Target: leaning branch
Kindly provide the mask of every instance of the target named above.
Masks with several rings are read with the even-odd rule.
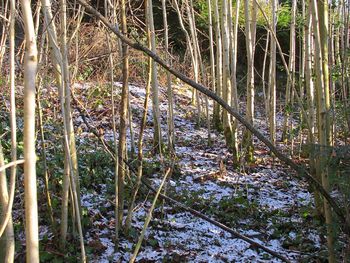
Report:
[[[158,56],[146,47],[137,42],[131,40],[125,36],[113,25],[109,23],[108,19],[91,6],[84,0],[78,0],[78,2],[86,8],[86,10],[97,18],[116,35],[120,40],[134,49],[141,51],[150,57],[165,69],[178,78],[187,84],[196,89],[217,102],[248,129],[274,153],[276,157],[296,171],[299,176],[304,178],[319,191],[328,202],[343,224],[343,228],[346,233],[350,233],[350,226],[349,219],[346,217],[345,212],[316,179],[309,174],[303,166],[298,165],[275,147],[264,135],[251,124],[237,111],[231,107],[221,98],[204,86],[199,84],[173,68]]]

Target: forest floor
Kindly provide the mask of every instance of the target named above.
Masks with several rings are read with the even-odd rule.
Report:
[[[323,258],[326,254],[323,237],[324,226],[312,217],[313,209],[313,196],[309,193],[306,182],[296,178],[295,173],[277,160],[272,158],[264,145],[255,139],[255,165],[244,164],[238,169],[233,169],[231,160],[232,156],[226,147],[223,136],[213,130],[211,134],[212,145],[208,145],[208,133],[206,127],[196,125],[196,109],[191,104],[191,93],[187,87],[179,86],[175,88],[175,117],[177,173],[172,176],[167,187],[167,194],[172,197],[243,234],[292,260],[309,262]],[[165,203],[163,213],[161,204],[156,208],[141,249],[137,258],[137,262],[281,262],[265,252],[237,238],[219,228],[176,207],[169,203]],[[109,183],[97,183],[91,180],[91,187],[85,187],[82,196],[82,207],[86,209],[90,225],[86,230],[85,238],[90,250],[90,262],[127,262],[132,253],[153,198],[145,188],[142,192],[133,217],[131,234],[129,238],[121,237],[118,253],[114,251],[114,217],[113,186],[113,172],[108,171]],[[152,117],[150,104],[148,111],[148,125],[145,132],[145,174],[155,187],[159,185],[163,175],[160,167],[161,159],[157,156],[152,156]],[[90,111],[92,124],[98,127],[103,127],[104,138],[109,141],[113,140],[110,117],[104,105],[108,105],[111,101],[102,101]],[[144,89],[130,84],[130,102],[133,114],[133,127],[137,140],[145,93]],[[165,89],[160,90],[160,107],[162,123],[162,132],[166,135],[167,102]],[[256,125],[263,134],[268,135],[268,129],[264,115],[257,112]],[[77,94],[92,94],[90,85],[76,85]],[[78,136],[81,140],[92,135],[86,131]],[[282,121],[282,114],[277,114],[279,128]],[[88,96],[79,96],[88,106]],[[280,144],[283,150],[289,150],[285,145]],[[77,127],[84,127],[84,123],[77,123]],[[130,132],[128,132],[128,141],[130,147]],[[122,84],[118,83],[119,91]],[[162,140],[167,141],[165,135]]]
[[[268,149],[260,142],[255,139],[255,164],[248,164],[243,162],[239,168],[233,169],[232,156],[226,147],[223,136],[212,129],[211,136],[212,145],[208,146],[208,133],[204,121],[202,126],[196,124],[196,108],[191,105],[191,93],[187,86],[176,86],[174,90],[175,98],[176,168],[167,185],[167,195],[248,237],[295,262],[321,262],[326,258],[325,233],[325,226],[313,216],[313,198],[305,181],[296,178],[295,173],[270,155]],[[130,236],[120,236],[118,252],[115,252],[114,241],[115,234],[114,215],[114,166],[111,158],[84,123],[81,113],[77,111],[75,102],[73,117],[76,133],[81,189],[82,219],[89,262],[128,262],[138,238],[154,196],[147,188],[142,187],[135,208]],[[162,206],[160,201],[155,209],[137,260],[139,262],[282,262],[262,250],[187,212],[167,202]],[[44,116],[52,195],[55,218],[59,218],[61,180],[63,171],[62,144],[58,143],[62,127],[51,116],[60,114],[55,88],[50,87],[42,90]],[[87,121],[103,135],[106,141],[113,142],[113,136],[111,124],[111,102],[109,88],[95,83],[74,84],[74,94],[85,114]],[[53,241],[55,235],[50,231],[48,219],[44,214],[46,205],[44,191],[39,191],[41,258],[42,262],[76,262],[79,255],[78,245],[71,236],[66,255],[61,254]],[[144,174],[155,188],[160,184],[168,157],[161,158],[152,154],[152,103],[149,104],[147,124],[144,136]],[[130,85],[130,103],[133,115],[132,124],[137,142],[146,90],[136,85]],[[162,88],[159,95],[163,141],[167,142],[166,133],[167,106],[166,90]],[[14,215],[15,223],[23,217],[23,190],[21,186],[15,200]],[[262,133],[268,136],[268,129],[265,118],[261,113],[257,102],[256,125]],[[126,183],[126,195],[130,195],[135,178],[132,174]],[[38,164],[39,186],[44,189],[42,177],[42,163],[39,157]],[[19,240],[17,247],[25,245],[24,231],[16,234]],[[121,84],[117,83],[116,102],[120,99]],[[277,114],[278,127],[281,127],[282,113]],[[20,250],[17,255],[17,259],[23,258],[25,250]],[[288,152],[289,146],[278,144],[283,151]],[[130,151],[130,131],[127,132],[128,146]],[[239,126],[239,135],[241,138],[243,128]],[[278,137],[282,132],[278,128]]]

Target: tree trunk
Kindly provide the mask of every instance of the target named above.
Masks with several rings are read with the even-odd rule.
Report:
[[[316,78],[316,107],[317,113],[318,135],[319,144],[320,146],[317,161],[317,167],[316,171],[320,178],[325,191],[330,191],[330,185],[328,175],[327,159],[329,158],[328,153],[330,145],[330,124],[329,113],[330,109],[329,92],[328,60],[328,1],[318,1],[317,5],[316,0],[312,0],[313,24],[315,39],[315,56]],[[324,212],[326,220],[327,228],[328,262],[335,262],[334,247],[334,239],[332,213],[328,202],[324,199]]]
[[[247,60],[247,97],[246,114],[246,118],[253,126],[254,122],[254,98],[255,94],[254,87],[254,59],[255,43],[256,21],[256,3],[254,0],[252,4],[252,9],[250,12],[250,1],[245,0],[245,26],[246,38]],[[245,157],[248,162],[253,162],[253,156],[254,150],[252,134],[248,129],[244,132],[243,144],[246,150],[246,155]]]
[[[216,89],[215,74],[215,59],[214,48],[213,29],[213,22],[211,4],[211,0],[207,0],[208,9],[209,35],[209,39],[210,59],[210,79],[208,79],[208,84],[209,88],[211,86],[213,91],[217,90]],[[209,146],[211,144],[210,131],[209,108],[208,110],[208,116],[207,116],[209,124],[208,127],[208,142]],[[214,109],[216,104],[214,101]]]
[[[268,54],[270,54],[269,48],[270,46],[270,37],[271,33],[267,30],[265,46],[265,50],[264,55],[262,73],[262,80],[263,96],[265,109],[266,123],[268,123],[269,115],[269,98],[270,94],[269,93],[269,89],[266,89],[266,82],[268,83],[269,79],[269,75],[268,77],[268,81],[266,81],[266,64],[267,60]],[[270,74],[270,72],[267,73]]]
[[[70,186],[73,211],[73,217],[77,226],[79,235],[82,259],[82,262],[86,262],[86,258],[81,221],[80,187],[78,173],[78,167],[73,122],[71,114],[71,101],[70,84],[68,62],[67,35],[67,13],[66,9],[67,7],[66,0],[60,0],[61,14],[60,13],[61,23],[61,43],[62,65],[62,80],[64,88],[62,91],[64,97],[60,98],[63,105],[62,111],[64,126],[64,143],[66,150],[70,154],[65,158],[67,158],[69,170],[68,171]]]
[[[231,90],[230,57],[229,45],[230,37],[228,23],[228,5],[227,0],[221,0],[221,23],[222,41],[223,69],[222,96],[225,102],[229,105],[231,105]],[[227,111],[223,111],[223,121],[224,135],[226,140],[226,144],[230,150],[234,149],[234,144],[232,130],[231,122]]]
[[[239,106],[237,86],[237,63],[238,41],[238,36],[239,16],[240,4],[240,0],[236,1],[235,17],[231,43],[232,43],[231,66],[231,77],[232,91],[231,104],[233,108],[237,111],[239,111]],[[238,138],[237,133],[238,125],[238,121],[234,118],[232,127],[233,149],[233,159],[234,165],[238,165],[239,160],[238,145]],[[229,12],[229,22],[230,24],[232,19],[231,12]],[[232,6],[231,0],[228,5]]]
[[[125,169],[124,159],[126,155],[126,136],[127,124],[128,96],[129,88],[128,90],[129,72],[129,55],[128,46],[124,43],[122,44],[123,64],[123,79],[121,100],[120,113],[119,141],[118,152],[118,180],[116,183],[118,186],[116,196],[118,196],[117,204],[116,227],[116,240],[118,240],[120,231],[122,226],[123,215],[124,205],[124,191]],[[121,22],[122,30],[123,34],[127,35],[126,9],[126,0],[121,0]]]
[[[4,234],[0,238],[0,256],[1,254],[0,263],[9,263],[14,262],[14,254],[15,244],[12,218],[11,214],[12,210],[8,211],[9,201],[8,186],[7,181],[6,174],[5,170],[0,172],[0,205],[1,209],[0,214],[0,223],[6,222],[6,217],[10,217],[8,218]],[[3,167],[5,165],[1,141],[0,143],[0,167]],[[10,215],[7,214],[10,213]]]
[[[11,215],[12,209],[8,209],[13,205],[13,196],[9,196],[7,180],[5,171],[0,173],[0,205],[2,209],[0,218],[4,219],[8,216],[8,220],[4,235],[0,239],[0,256],[1,254],[0,262],[9,263],[14,261],[15,243],[12,217]],[[14,162],[17,160],[17,151],[16,114],[15,91],[15,13],[16,13],[14,0],[10,0],[10,33],[9,37],[10,47],[10,115],[11,137],[11,161]],[[16,175],[16,167],[15,165],[11,167],[10,186],[10,191],[14,192],[14,187]],[[0,166],[4,166],[4,159],[1,142],[0,140]],[[4,222],[6,220],[0,220],[0,223]],[[10,212],[10,215],[6,214]]]
[[[175,137],[174,116],[174,106],[171,76],[169,72],[166,72],[167,81],[167,85],[168,107],[168,114],[167,118],[168,128],[168,148],[170,153],[173,154],[175,153]],[[165,50],[165,60],[170,64],[171,64],[169,56],[169,45],[168,28],[167,17],[166,0],[162,0],[162,8],[163,20],[164,28]]]
[[[152,79],[151,83],[152,97],[153,121],[154,131],[154,142],[153,140],[154,151],[161,154],[162,150],[162,137],[160,120],[159,99],[158,74],[157,71],[157,63],[152,60]],[[153,15],[153,7],[152,0],[148,0],[147,9],[147,19],[151,33],[151,50],[156,54],[156,39],[154,26]]]
[[[38,226],[37,192],[36,169],[35,136],[35,84],[37,69],[37,46],[30,0],[21,0],[25,33],[26,47],[26,51],[24,65],[24,149],[24,157],[25,161],[24,166],[24,177],[25,199],[25,213],[26,251],[26,261],[33,263],[39,262],[39,249]]]
[[[216,47],[216,85],[216,89],[215,91],[217,96],[222,97],[222,89],[223,81],[222,76],[223,72],[222,65],[222,43],[220,25],[220,21],[218,0],[214,0],[214,25],[215,29]],[[213,120],[214,126],[217,130],[221,130],[222,126],[221,113],[221,108],[219,104],[214,102],[214,113]]]
[[[269,71],[268,83],[269,83],[268,91],[269,93],[268,98],[268,102],[269,106],[268,108],[270,139],[274,145],[276,141],[276,40],[273,38],[271,38]],[[272,8],[272,23],[273,31],[276,32],[277,16],[277,8],[278,2],[275,0],[271,0]]]
[[[295,33],[296,15],[296,11],[297,5],[296,0],[293,0],[292,5],[292,12],[290,34],[290,46],[289,57],[288,70],[291,77],[287,79],[286,97],[285,104],[285,109],[286,114],[284,119],[282,137],[282,141],[287,142],[289,137],[292,143],[292,147],[291,151],[293,152],[293,139],[294,141],[293,135],[291,135],[293,127],[292,119],[293,103],[293,91],[295,87],[295,67],[296,47],[295,43],[296,39]],[[286,135],[289,134],[289,136]]]

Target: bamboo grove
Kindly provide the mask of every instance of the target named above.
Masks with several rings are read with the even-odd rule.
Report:
[[[0,262],[14,262],[19,252],[16,248],[16,229],[13,218],[17,195],[24,192],[25,213],[22,219],[25,232],[25,254],[27,262],[40,262],[39,217],[42,212],[63,256],[71,239],[79,245],[79,261],[89,262],[84,233],[81,197],[81,173],[78,162],[82,154],[77,142],[80,136],[74,121],[79,111],[88,130],[98,139],[113,166],[114,239],[116,252],[121,239],[131,233],[131,223],[143,182],[145,129],[148,124],[148,109],[150,104],[153,134],[150,152],[161,160],[163,176],[130,259],[135,262],[159,197],[167,200],[167,181],[174,171],[177,160],[176,145],[178,140],[174,123],[176,106],[174,85],[181,80],[191,91],[191,102],[195,107],[195,121],[198,126],[206,127],[207,134],[206,143],[211,146],[213,133],[223,134],[233,168],[239,170],[256,162],[255,150],[256,138],[265,144],[274,163],[280,161],[295,171],[295,176],[307,181],[314,198],[314,214],[323,219],[326,226],[327,260],[333,262],[350,255],[349,245],[339,250],[336,245],[338,235],[350,236],[350,180],[340,172],[335,176],[330,166],[331,161],[340,155],[340,149],[345,149],[343,160],[349,158],[350,126],[349,96],[350,90],[350,6],[347,0],[292,0],[288,1],[236,0],[179,0],[143,1],[111,0],[97,1],[37,0],[2,0],[0,7],[1,122],[0,149]],[[111,140],[106,140],[101,131],[86,119],[89,114],[74,93],[74,86],[86,65],[84,54],[90,48],[83,47],[84,35],[91,27],[99,29],[99,39],[92,40],[89,45],[94,49],[94,41],[104,44],[106,62],[103,70],[91,77],[99,81],[99,74],[108,88],[111,104],[110,119]],[[42,97],[42,91],[50,83],[57,88],[57,94],[52,94],[60,107],[51,110],[54,121],[59,123],[60,165],[60,183],[53,189],[49,167],[48,141],[43,109],[51,106]],[[136,128],[131,125],[134,112],[131,110],[129,86],[135,79],[142,79],[145,87],[145,97],[140,123]],[[160,85],[166,86],[167,109],[166,128],[161,125]],[[264,114],[269,129],[267,136],[263,135],[256,121],[257,114]],[[122,83],[120,96],[115,95],[117,78]],[[288,258],[281,256],[262,246],[269,253],[288,263]],[[281,108],[283,121],[277,122],[278,114]],[[177,43],[174,35],[181,36],[181,44]],[[136,60],[141,60],[139,69],[135,69]],[[38,207],[45,202],[45,209]],[[203,215],[204,220],[213,220]]]

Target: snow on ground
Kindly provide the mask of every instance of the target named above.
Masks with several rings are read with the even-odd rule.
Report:
[[[305,206],[312,205],[312,196],[307,190],[305,182],[297,180],[292,172],[278,163],[274,167],[263,145],[258,144],[257,148],[262,150],[259,158],[270,160],[265,164],[260,164],[250,171],[234,170],[230,164],[230,154],[225,146],[223,136],[213,132],[211,137],[213,142],[212,146],[207,146],[207,130],[202,127],[198,128],[190,116],[195,116],[195,108],[189,104],[190,96],[185,87],[176,87],[175,102],[176,153],[178,158],[181,175],[177,178],[172,178],[168,188],[168,192],[178,194],[191,193],[199,200],[209,200],[212,206],[220,210],[219,202],[244,195],[248,203],[253,202],[263,211],[280,211],[287,212],[292,208],[299,208]],[[256,249],[244,241],[234,238],[228,233],[209,223],[188,213],[172,208],[170,204],[166,204],[164,219],[159,219],[159,207],[155,211],[155,215],[146,235],[147,242],[143,245],[137,258],[138,262],[281,262],[263,251]],[[118,252],[114,252],[113,238],[114,234],[113,210],[114,205],[110,202],[106,202],[106,187],[102,187],[100,193],[88,193],[82,196],[82,206],[88,210],[90,218],[98,218],[98,222],[94,222],[94,227],[86,232],[87,243],[98,240],[103,248],[101,252],[90,255],[90,262],[127,262],[133,251],[135,241],[130,241],[122,237],[120,241],[120,247]],[[273,236],[273,223],[269,218],[265,224],[265,229],[248,229],[253,220],[241,219],[239,225],[233,227],[247,236],[294,261],[298,260],[302,254],[282,247],[283,238]],[[132,108],[137,114],[141,115],[145,91],[135,85],[130,85],[130,100]],[[144,219],[150,205],[149,200],[138,205],[131,224],[135,229],[142,230]],[[164,89],[160,93],[162,127],[166,130],[166,120],[167,106]],[[316,246],[320,246],[319,238],[310,229],[308,233],[310,241]],[[262,133],[267,134],[266,124],[260,114],[257,123]],[[161,175],[155,174],[150,177],[154,185],[160,184]],[[135,114],[133,126],[137,136],[140,119]],[[152,138],[152,127],[147,127],[144,138],[148,140]],[[110,211],[103,215],[98,211],[101,206],[108,207]],[[110,130],[105,130],[105,138],[109,140],[114,139]],[[148,122],[152,121],[151,109],[152,105],[151,100],[148,111]],[[296,214],[289,219],[299,223],[302,219]],[[291,240],[296,239],[296,233],[292,231],[288,235]],[[220,162],[225,163],[225,171],[220,171]],[[84,89],[84,87],[76,86],[75,88]],[[130,132],[127,140],[130,142]],[[201,211],[206,214],[206,208]],[[121,85],[117,83],[119,90]]]

